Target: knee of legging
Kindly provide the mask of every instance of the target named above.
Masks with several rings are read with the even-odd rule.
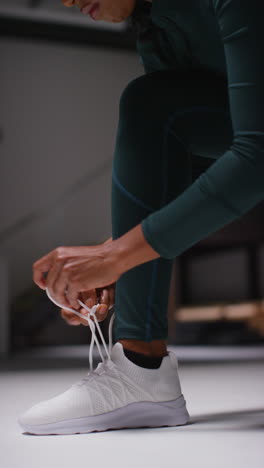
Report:
[[[155,95],[153,88],[153,83],[150,79],[149,75],[145,74],[138,77],[130,81],[126,86],[122,92],[119,103],[119,112],[121,117],[124,117],[128,115],[132,117],[149,113],[153,113],[153,109],[151,109],[154,101]]]

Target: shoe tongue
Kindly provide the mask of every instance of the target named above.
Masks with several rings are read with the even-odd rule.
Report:
[[[112,348],[111,353],[111,357],[112,361],[118,364],[122,362],[126,357],[124,353],[122,344],[118,342],[116,342]]]

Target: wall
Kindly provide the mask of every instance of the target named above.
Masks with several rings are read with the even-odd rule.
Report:
[[[1,74],[0,107],[0,126],[4,135],[1,143],[0,178],[1,221],[0,234],[0,257],[5,259],[9,272],[10,297],[15,296],[32,284],[32,263],[40,257],[59,245],[71,245],[92,244],[102,242],[111,235],[110,197],[111,183],[111,169],[118,118],[118,107],[120,94],[128,82],[144,72],[136,53],[92,47],[49,43],[24,40],[1,39],[0,46]]]

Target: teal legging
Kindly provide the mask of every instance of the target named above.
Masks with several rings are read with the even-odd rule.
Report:
[[[120,96],[119,119],[112,170],[112,238],[116,239],[144,220],[149,214],[158,210],[180,195],[192,182],[224,153],[232,142],[233,132],[229,108],[227,82],[225,76],[217,75],[211,71],[199,70],[182,71],[176,70],[163,70],[143,75],[131,81]],[[131,269],[123,274],[116,283],[114,339],[130,338],[147,341],[168,338],[167,306],[173,258],[160,257]]]

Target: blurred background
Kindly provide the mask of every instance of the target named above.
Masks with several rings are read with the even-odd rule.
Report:
[[[58,309],[32,281],[32,263],[59,245],[91,245],[103,242],[111,235],[110,195],[111,187],[111,169],[118,118],[119,97],[129,81],[145,72],[136,52],[136,36],[126,22],[115,24],[94,21],[80,14],[77,8],[64,8],[60,1],[48,0],[0,0],[0,58],[1,62],[0,111],[0,197],[1,203],[0,254],[0,353],[2,357],[38,350],[58,354],[68,346],[75,346],[75,352],[90,343],[90,327],[71,327],[62,320]],[[187,347],[201,347],[246,346],[263,351],[264,336],[264,204],[261,203],[245,216],[199,243],[175,259],[168,310],[169,322],[169,344]],[[100,326],[107,340],[110,314]]]

